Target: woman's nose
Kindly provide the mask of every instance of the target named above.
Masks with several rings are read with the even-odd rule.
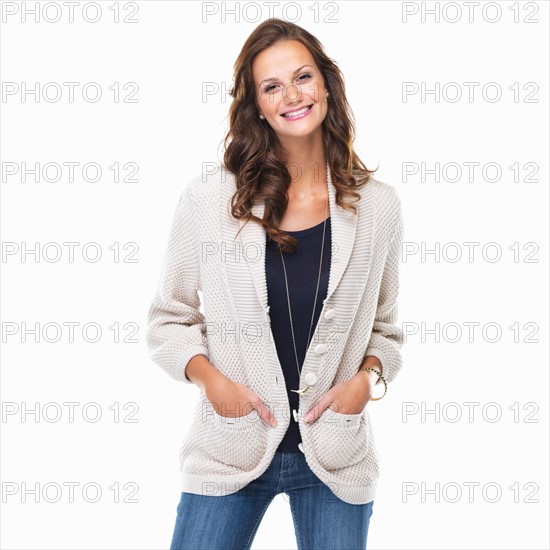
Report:
[[[303,96],[302,95],[302,91],[300,87],[293,83],[289,83],[283,87],[283,98],[286,103],[296,103],[301,101]]]

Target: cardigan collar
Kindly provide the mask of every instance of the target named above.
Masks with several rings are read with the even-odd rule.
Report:
[[[336,289],[342,277],[349,262],[355,241],[357,226],[357,215],[337,205],[335,195],[336,190],[332,183],[330,171],[327,164],[329,206],[331,219],[331,230],[332,248],[327,295],[323,303],[327,301]],[[235,220],[240,230],[238,238],[243,249],[257,251],[257,256],[263,261],[247,261],[258,298],[263,309],[268,311],[268,299],[265,263],[266,245],[266,230],[259,224],[252,221]],[[225,186],[226,192],[221,194],[227,207],[227,213],[230,212],[229,200],[236,189],[234,174],[225,170],[226,178],[232,184]],[[253,214],[263,220],[265,202],[260,200],[256,202],[252,209]]]

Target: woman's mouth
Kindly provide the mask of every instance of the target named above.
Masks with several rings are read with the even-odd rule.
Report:
[[[308,116],[313,106],[314,105],[310,105],[296,110],[290,111],[282,115],[281,116],[287,120],[291,121],[300,119]]]

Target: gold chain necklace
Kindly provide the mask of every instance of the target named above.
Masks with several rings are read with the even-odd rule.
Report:
[[[309,346],[314,317],[318,295],[323,258],[327,215],[327,203],[325,206],[325,218],[323,226],[323,233],[320,257],[320,261],[316,291],[311,320],[307,343],[306,346],[306,354]],[[280,244],[278,242],[282,261],[284,273],[287,298],[288,307],[290,322],[295,357],[298,374],[298,380],[300,379],[301,373],[298,360],[292,319],[290,300],[286,270],[283,255]],[[293,389],[290,391],[303,395],[308,391],[309,386],[299,389]]]

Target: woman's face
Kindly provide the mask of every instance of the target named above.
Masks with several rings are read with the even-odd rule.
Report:
[[[265,122],[269,124],[282,142],[289,138],[311,137],[315,133],[321,131],[321,125],[327,113],[327,101],[323,78],[309,50],[299,41],[292,40],[278,42],[257,55],[252,66],[259,112],[265,116]]]

